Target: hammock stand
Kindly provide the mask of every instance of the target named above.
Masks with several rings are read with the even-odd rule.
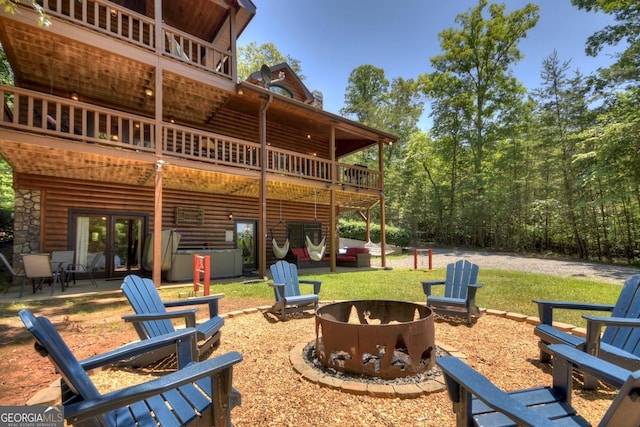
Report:
[[[368,249],[370,254],[373,256],[381,256],[382,251],[381,249],[381,245],[375,243],[370,240],[364,244],[364,247]],[[385,251],[385,255],[388,255],[394,253],[394,249],[386,249]]]
[[[270,229],[272,240],[272,249],[274,256],[278,259],[284,259],[289,251],[290,242],[289,241],[289,230],[285,223],[282,220],[282,207],[280,201],[280,219],[278,223],[275,227]],[[273,231],[276,228],[281,224],[285,226],[286,232],[286,240],[281,248],[275,238]]]
[[[161,232],[161,271],[168,271],[172,265],[174,255],[177,251],[181,237],[181,235],[173,229],[166,229]],[[153,269],[153,258],[154,236],[153,234],[149,234],[146,239],[143,251],[142,265],[145,270],[152,271]]]
[[[305,240],[308,254],[311,260],[316,261],[322,261],[326,248],[326,236],[323,237],[318,245],[313,244],[311,240],[308,235],[305,235]],[[317,223],[317,192],[314,192],[314,219]],[[321,233],[322,231],[322,225],[321,227]]]

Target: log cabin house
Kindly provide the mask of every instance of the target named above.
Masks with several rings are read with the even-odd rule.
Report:
[[[273,239],[281,246],[288,237],[291,247],[302,247],[307,234],[315,244],[326,237],[328,267],[336,270],[337,218],[344,211],[370,212],[371,207],[380,203],[384,237],[384,202],[383,151],[396,137],[322,110],[321,94],[310,92],[285,63],[258,71],[245,81],[238,82],[236,41],[257,11],[251,0],[45,0],[41,3],[52,25],[39,27],[37,13],[23,4],[15,15],[0,12],[0,40],[14,73],[15,86],[0,86],[4,102],[0,125],[0,155],[12,166],[16,197],[14,254],[74,249],[79,263],[89,264],[105,278],[140,272],[148,255],[154,281],[159,284],[167,251],[181,255],[184,262],[167,273],[170,279],[180,280],[192,273],[192,252],[212,253],[212,275],[233,276],[249,270],[262,277],[276,258],[272,249]],[[378,147],[378,169],[340,161],[347,155]],[[161,230],[173,230],[180,238],[170,250]]]

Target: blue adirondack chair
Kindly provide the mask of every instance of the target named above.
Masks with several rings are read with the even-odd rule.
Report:
[[[224,319],[218,314],[218,301],[224,296],[220,294],[169,302],[162,301],[152,280],[133,275],[127,275],[124,280],[121,289],[134,310],[136,314],[121,317],[127,322],[131,322],[142,340],[163,335],[176,331],[171,319],[184,319],[186,327],[192,327],[196,329],[196,340],[193,344],[194,348],[194,353],[200,356],[219,342]],[[137,360],[130,361],[131,366],[145,366],[169,356],[174,353],[172,347],[139,356]],[[199,309],[192,307],[179,310],[166,310],[171,307],[186,307],[204,304],[209,307],[209,319],[200,323],[196,323],[196,314]]]
[[[35,348],[43,356],[48,356],[63,381],[62,401],[64,416],[69,425],[84,426],[125,426],[210,425],[223,427],[231,425],[230,411],[240,404],[240,395],[232,386],[232,367],[243,359],[238,352],[230,352],[202,362],[189,362],[176,371],[151,381],[101,395],[85,371],[110,364],[146,351],[165,346],[170,342],[179,348],[178,353],[191,358],[189,336],[196,332],[190,328],[155,339],[141,341],[83,361],[78,361],[47,318],[34,316],[29,310],[21,310],[19,315],[26,327],[36,340]]]
[[[633,275],[626,280],[615,305],[591,303],[540,300],[532,300],[538,304],[540,323],[533,331],[539,338],[540,358],[541,362],[548,362],[550,358],[548,349],[549,345],[559,343],[569,345],[613,363],[631,370],[640,369],[640,275]],[[600,311],[611,312],[611,316],[605,316],[583,315],[587,322],[587,330],[586,339],[558,329],[553,324],[553,315],[554,309],[568,309],[586,311]],[[593,388],[597,385],[591,381],[586,381],[585,387]],[[604,326],[604,334],[601,333]]]
[[[598,425],[614,427],[637,427],[640,423],[640,400],[637,395],[640,388],[640,371],[631,372],[573,348],[562,344],[550,345],[548,350],[554,354],[553,371],[553,383],[551,387],[540,387],[504,393],[486,378],[457,358],[450,356],[438,358],[436,362],[442,370],[456,417],[456,426],[545,426],[555,425],[564,426],[590,426],[589,422],[578,414],[571,404],[573,368],[585,372],[620,390]]]
[[[319,301],[319,294],[321,287],[321,281],[305,280],[300,280],[298,277],[297,266],[282,259],[270,267],[273,280],[269,285],[274,289],[275,302],[269,311],[280,316],[281,320],[286,320],[286,314],[311,309],[317,309]],[[300,288],[300,284],[309,284],[313,285],[313,294],[301,294]]]
[[[446,278],[444,281],[422,281],[423,290],[426,296],[428,306],[438,313],[466,318],[467,324],[471,324],[474,317],[480,317],[480,311],[475,302],[476,292],[483,285],[476,282],[479,270],[479,266],[466,260],[459,260],[455,262],[447,265]],[[432,294],[432,288],[437,285],[445,285],[443,296],[436,296]]]

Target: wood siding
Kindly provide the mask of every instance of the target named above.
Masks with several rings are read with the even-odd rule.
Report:
[[[33,175],[17,175],[15,180],[17,188],[42,190],[42,209],[46,211],[46,215],[42,215],[41,239],[43,252],[69,249],[69,211],[78,210],[119,214],[147,214],[149,219],[148,232],[153,233],[153,218],[154,192],[153,188],[139,187],[55,178]],[[204,247],[208,243],[211,249],[229,249],[235,247],[235,242],[225,242],[225,231],[234,229],[234,222],[228,220],[228,214],[233,213],[235,219],[259,220],[259,201],[256,199],[181,191],[166,190],[163,194],[163,229],[172,228],[182,235],[180,247]],[[326,236],[329,231],[329,207],[307,203],[298,203],[271,200],[267,202],[267,223],[265,231],[267,238],[267,266],[276,261],[271,250],[271,240],[274,236],[281,246],[286,237],[286,229],[278,224],[282,215],[282,222],[299,221],[314,222],[316,214],[318,221],[322,223],[323,232]],[[204,209],[204,224],[196,226],[176,226],[176,208],[180,206],[196,207]]]

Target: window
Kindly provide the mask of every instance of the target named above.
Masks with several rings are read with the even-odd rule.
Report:
[[[322,228],[322,223],[318,222],[310,222],[288,221],[287,225],[289,232],[290,247],[294,248],[305,247],[305,235],[309,237],[314,244],[318,244],[323,237]]]
[[[291,91],[284,87],[276,84],[269,86],[269,90],[274,93],[276,93],[283,96],[291,98],[294,98],[293,94]]]

